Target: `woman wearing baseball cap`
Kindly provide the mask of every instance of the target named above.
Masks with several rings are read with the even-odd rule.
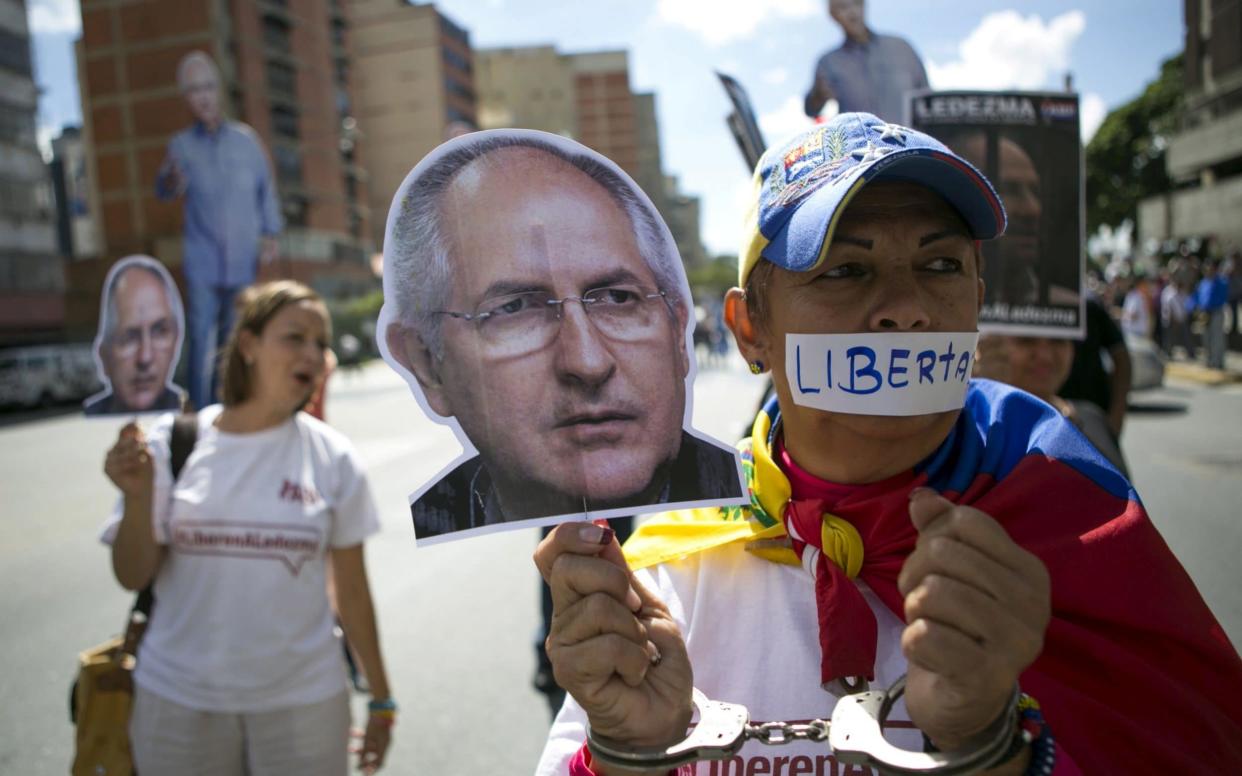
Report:
[[[755,176],[753,206],[739,260],[739,285],[726,297],[726,319],[753,373],[771,372],[776,393],[739,447],[750,484],[751,506],[664,514],[643,525],[621,551],[605,527],[564,523],[541,544],[534,556],[556,602],[548,649],[558,681],[571,695],[553,728],[538,773],[614,773],[583,744],[588,733],[626,749],[663,748],[683,740],[692,717],[691,689],[748,707],[752,722],[826,719],[842,695],[906,678],[904,698],[891,713],[888,738],[907,750],[971,749],[1001,734],[1011,741],[990,765],[992,773],[1230,772],[1242,770],[1242,661],[1151,522],[1130,483],[1053,410],[1021,390],[969,376],[983,289],[979,242],[1004,233],[1004,210],[990,182],[933,137],[862,114],[844,114],[763,155]],[[823,742],[767,748],[752,740],[726,763],[684,773],[838,773],[840,768]]]

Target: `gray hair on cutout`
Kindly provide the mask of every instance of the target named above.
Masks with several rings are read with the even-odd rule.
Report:
[[[573,167],[601,186],[625,213],[630,222],[638,248],[670,305],[681,306],[690,320],[694,319],[682,287],[679,254],[663,228],[662,220],[646,198],[635,192],[636,186],[588,152],[572,152],[536,137],[521,135],[490,135],[468,142],[443,155],[409,184],[385,248],[386,259],[392,262],[397,318],[403,325],[415,329],[436,358],[442,355],[438,310],[450,294],[453,267],[441,226],[441,198],[456,176],[470,164],[495,151],[512,148],[538,150]]]
[[[120,262],[124,265],[111,273],[104,291],[105,303],[101,311],[101,321],[97,341],[99,348],[110,344],[115,332],[119,315],[116,289],[123,277],[130,272],[139,270],[147,272],[159,279],[163,287],[179,337],[181,324],[184,319],[180,295],[171,277],[162,264],[153,258],[138,255],[125,258]]]

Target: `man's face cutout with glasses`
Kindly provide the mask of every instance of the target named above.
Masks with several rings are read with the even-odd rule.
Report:
[[[418,540],[476,533],[517,521],[526,524],[657,511],[672,503],[741,503],[740,471],[730,448],[688,430],[690,384],[689,293],[681,264],[663,225],[643,195],[612,163],[575,143],[542,133],[508,130],[467,135],[441,147],[416,167],[398,193],[390,217],[385,259],[385,305],[378,328],[384,358],[405,376],[429,416],[452,427],[466,452],[410,497]],[[422,250],[406,250],[416,234]]]

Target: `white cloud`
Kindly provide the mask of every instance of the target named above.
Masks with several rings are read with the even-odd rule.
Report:
[[[958,59],[942,64],[929,60],[927,66],[930,84],[937,89],[1029,89],[1060,88],[1062,75],[1069,69],[1071,47],[1086,28],[1086,18],[1082,11],[1069,11],[1054,18],[1046,24],[1038,15],[1023,16],[1013,9],[988,14],[957,48]]]
[[[787,69],[783,67],[777,67],[765,71],[762,75],[763,82],[769,85],[780,85],[786,82],[789,74]]]
[[[28,24],[31,32],[36,34],[57,33],[79,34],[81,30],[81,20],[79,3],[75,0],[30,0],[27,4]]]
[[[1084,144],[1088,143],[1103,121],[1107,114],[1107,107],[1102,97],[1095,93],[1088,93],[1081,96],[1080,109],[1080,125],[1081,137]]]
[[[809,129],[813,126],[812,120],[805,115],[801,98],[794,96],[789,96],[776,110],[761,114],[758,118],[758,122],[763,133],[765,142],[771,147],[779,144],[783,141],[802,131]]]
[[[664,23],[685,28],[697,34],[710,44],[719,45],[751,37],[761,21],[804,18],[823,13],[823,3],[815,0],[658,0],[656,12],[659,20]]]

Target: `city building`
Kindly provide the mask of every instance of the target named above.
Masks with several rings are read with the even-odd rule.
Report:
[[[370,177],[370,206],[373,214],[372,233],[376,245],[381,245],[389,206],[402,181],[419,160],[454,133],[477,128],[473,54],[468,32],[429,4],[413,5],[403,0],[352,0],[350,4],[354,114],[367,154]]]
[[[54,209],[48,173],[36,143],[37,90],[33,77],[30,41],[24,0],[0,0],[0,346],[52,340],[58,337],[65,313],[63,294],[65,285],[63,260],[57,251]]]
[[[1242,246],[1242,163],[1242,3],[1237,0],[1184,0],[1185,26],[1184,76],[1185,80],[1184,121],[1181,130],[1170,138],[1165,157],[1166,169],[1175,186],[1173,191],[1141,201],[1138,212],[1140,245],[1155,240],[1215,237],[1219,249]]]
[[[628,173],[650,198],[667,223],[687,266],[697,266],[706,260],[699,229],[698,199],[678,192],[676,179],[663,173],[655,94],[631,92],[627,51],[613,51],[561,54],[550,46],[482,49],[476,52],[479,125],[483,128],[511,127],[536,129],[571,137],[607,157]]]
[[[478,120],[481,128],[511,127],[537,129],[569,137],[578,137],[577,105],[575,97],[572,59],[559,53],[551,46],[530,46],[526,47],[486,49],[476,52],[476,83],[478,94]]]
[[[80,127],[63,127],[59,136],[51,141],[52,159],[49,163],[56,206],[56,228],[59,253],[69,260],[92,258],[99,255],[99,240],[97,231],[96,204],[91,201],[93,188],[89,179],[87,151],[83,142]]]
[[[81,0],[82,32],[77,48],[84,139],[89,150],[88,177],[93,183],[99,208],[99,262],[74,262],[71,268],[70,303],[76,325],[94,324],[99,286],[108,264],[129,253],[150,253],[176,269],[181,261],[182,204],[156,200],[153,184],[171,136],[193,122],[176,83],[176,64],[191,50],[209,53],[220,69],[226,115],[251,125],[270,154],[286,226],[277,265],[263,269],[267,275],[291,276],[310,283],[329,297],[350,295],[372,287],[370,211],[366,166],[352,110],[348,10],[340,0],[179,0]]]

